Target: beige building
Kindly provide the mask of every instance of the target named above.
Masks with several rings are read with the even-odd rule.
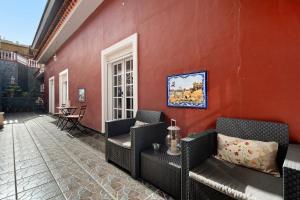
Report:
[[[10,52],[14,52],[26,57],[33,57],[34,55],[34,50],[31,49],[30,46],[25,45],[16,43],[11,41],[5,40],[0,38],[0,50],[8,51]]]

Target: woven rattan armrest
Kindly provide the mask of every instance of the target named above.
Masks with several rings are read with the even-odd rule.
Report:
[[[105,137],[108,138],[115,136],[121,135],[124,134],[128,134],[130,131],[130,127],[134,125],[135,121],[135,119],[132,118],[128,119],[114,120],[105,122]]]
[[[300,145],[294,144],[290,144],[288,148],[288,150],[283,166],[283,171],[284,191],[284,200],[300,199]]]
[[[132,160],[132,172],[131,170],[132,177],[136,178],[140,176],[140,155],[142,151],[146,149],[151,147],[152,143],[160,143],[160,144],[164,143],[166,135],[167,135],[166,125],[163,121],[158,123],[150,124],[140,127],[132,127],[130,133],[131,131],[131,138]]]
[[[189,181],[188,175],[190,170],[196,167],[208,158],[215,153],[217,144],[216,139],[217,133],[212,129],[203,132],[196,135],[189,136],[181,140],[182,150],[181,164],[182,168],[182,173],[181,177],[182,181],[181,191],[182,199],[188,199],[188,195]]]

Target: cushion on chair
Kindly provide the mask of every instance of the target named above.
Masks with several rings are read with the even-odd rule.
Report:
[[[112,142],[113,143],[128,149],[132,148],[131,147],[131,138],[130,134],[123,134],[121,135],[109,138],[108,137],[108,141]]]
[[[238,199],[249,200],[283,200],[283,191],[282,178],[278,178],[271,175],[267,174],[257,171],[233,164],[228,162],[219,160],[214,158],[209,158],[199,166],[189,172],[189,177],[216,190],[234,198]]]
[[[281,169],[283,163],[286,155],[289,143],[289,132],[287,124],[270,122],[261,121],[253,120],[237,119],[220,117],[217,121],[216,128],[216,132],[225,134],[229,136],[243,138],[241,139],[246,139],[262,141],[267,141],[265,142],[272,141],[279,143],[277,158],[277,166]]]
[[[136,120],[134,126],[133,125],[134,128],[139,127],[145,126],[146,125],[150,123],[143,122],[138,120]]]
[[[277,157],[278,143],[274,142],[265,142],[253,140],[245,140],[240,138],[227,136],[219,133],[217,137],[217,141],[218,145],[216,158],[224,160],[229,162],[258,170],[267,173],[271,174],[278,177],[280,176],[277,165],[276,159]]]
[[[134,126],[133,124],[132,128],[137,128],[145,126],[149,124],[149,123],[144,122],[137,120],[136,119]],[[131,131],[129,134],[131,135]]]

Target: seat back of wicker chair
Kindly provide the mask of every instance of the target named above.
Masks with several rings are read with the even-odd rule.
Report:
[[[154,123],[163,122],[164,117],[163,112],[159,111],[142,110],[138,110],[136,116],[136,120],[148,123]]]
[[[256,140],[268,142],[273,140],[279,144],[277,156],[277,163],[280,170],[282,170],[282,166],[286,155],[289,142],[289,138],[288,125],[283,123],[268,122],[264,121],[239,119],[229,118],[222,117],[217,119],[216,130],[217,133],[221,133],[229,136],[242,138],[243,139]]]

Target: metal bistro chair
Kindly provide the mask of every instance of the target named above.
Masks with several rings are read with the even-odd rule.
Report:
[[[69,132],[75,129],[75,128],[82,132],[86,131],[85,130],[85,127],[84,130],[81,130],[79,127],[80,123],[83,118],[84,117],[87,106],[88,105],[82,105],[81,107],[80,105],[79,113],[77,114],[73,114],[67,115],[64,117],[67,121],[66,123],[70,122],[72,124],[68,130],[68,132]]]
[[[76,113],[77,107],[71,106],[65,106],[67,107],[62,107],[61,112],[62,112],[62,116],[61,125],[60,123],[61,130],[65,130],[63,129],[68,125],[68,121],[66,117],[70,115],[74,115],[75,111]]]
[[[53,115],[58,117],[58,119],[56,125],[59,127],[63,121],[63,115],[64,117],[62,110],[61,112],[60,108],[58,112],[53,114]],[[63,104],[62,103],[61,107],[65,107],[67,105]]]

